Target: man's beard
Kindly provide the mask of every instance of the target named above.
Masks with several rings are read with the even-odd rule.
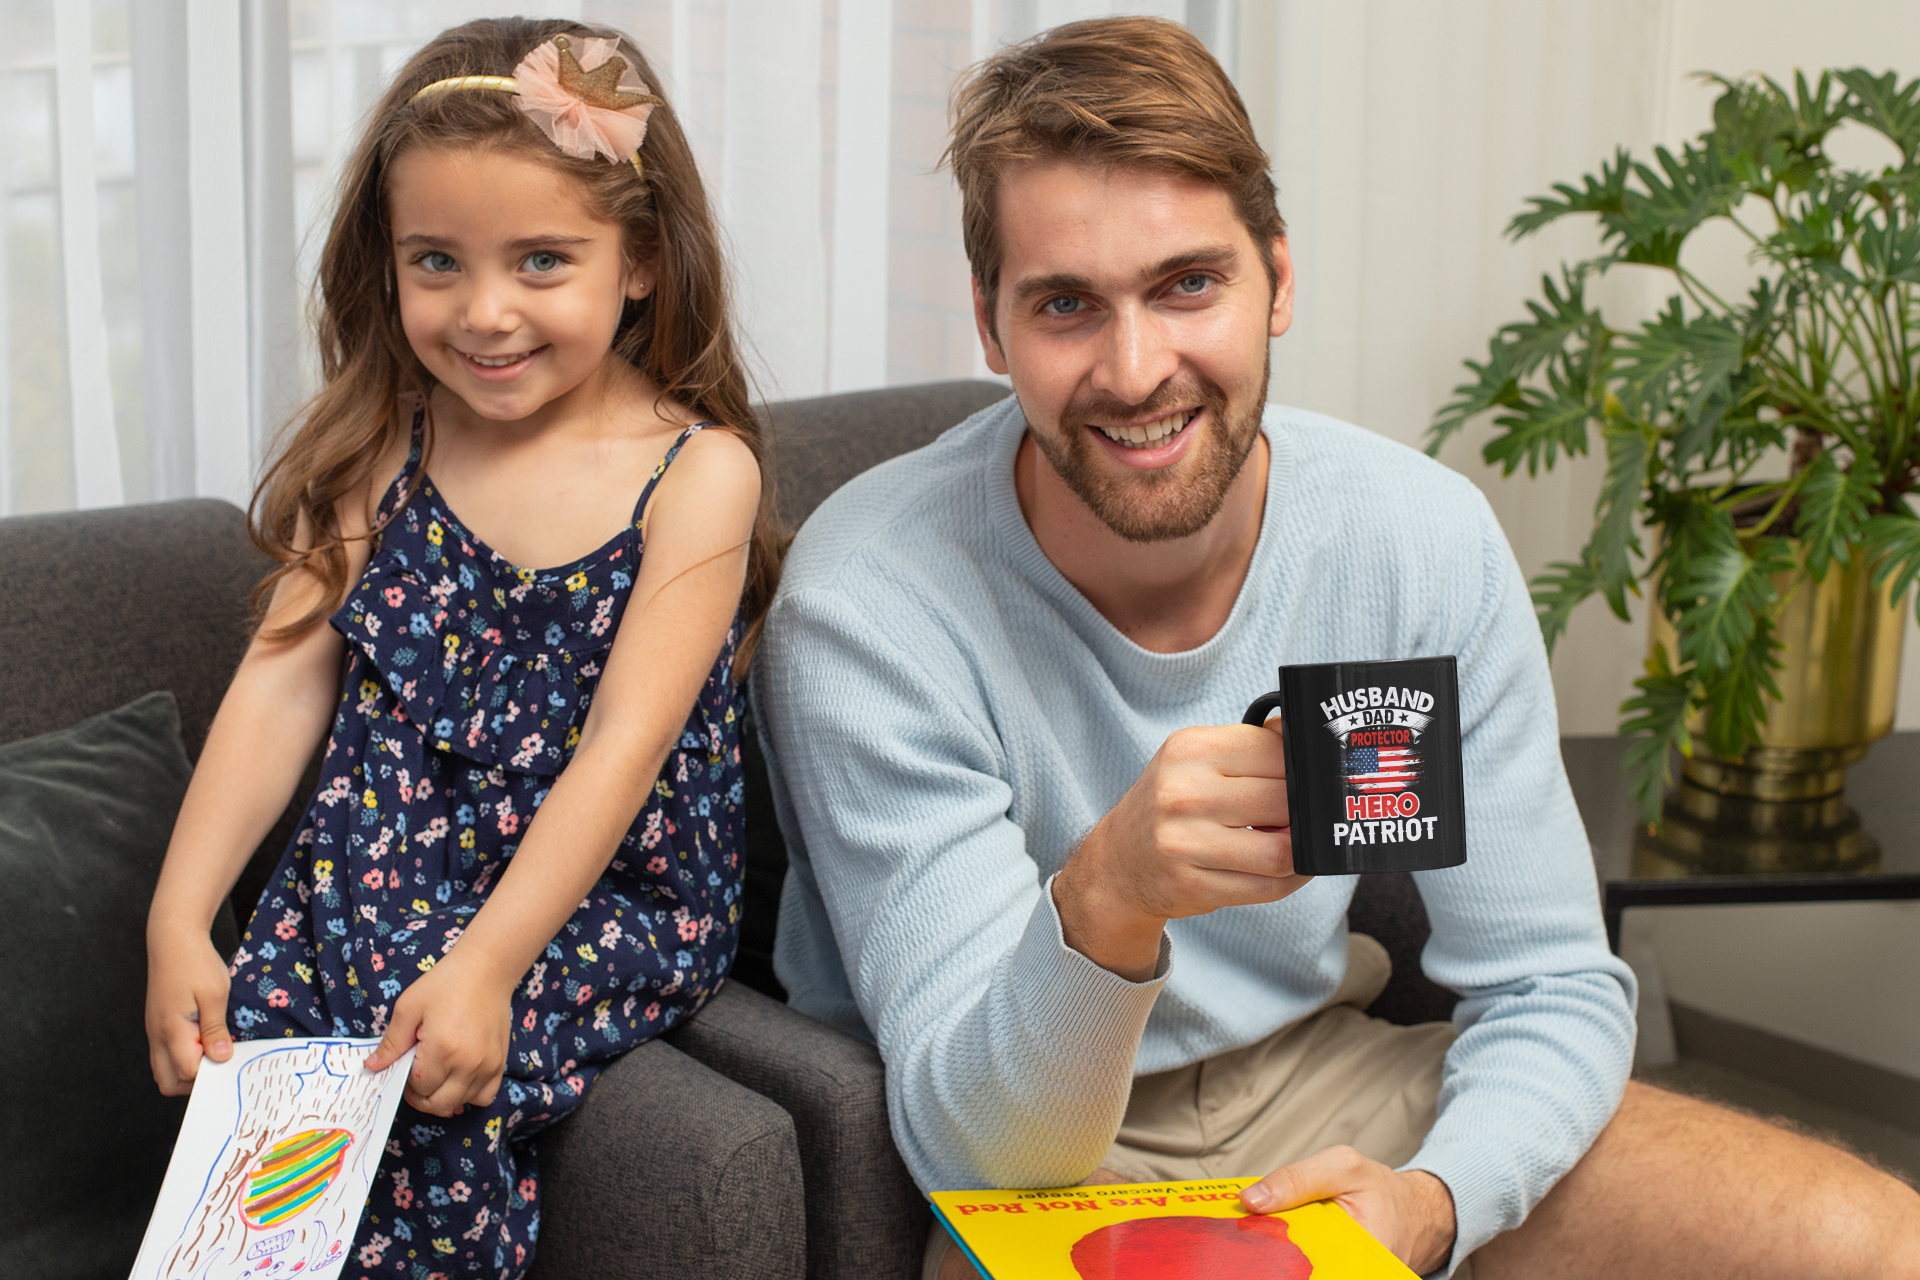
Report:
[[[1258,436],[1270,369],[1264,361],[1258,392],[1236,419],[1230,417],[1225,394],[1216,383],[1201,379],[1163,384],[1144,404],[1128,406],[1112,400],[1093,400],[1067,406],[1057,432],[1030,428],[1029,434],[1055,472],[1105,526],[1127,542],[1148,543],[1187,537],[1202,530],[1220,511]],[[1187,466],[1117,475],[1099,465],[1089,422],[1150,422],[1179,406],[1197,403],[1204,409],[1204,421],[1197,424],[1208,436],[1189,445]]]

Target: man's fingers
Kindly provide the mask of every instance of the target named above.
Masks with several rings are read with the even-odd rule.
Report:
[[[1282,780],[1241,776],[1221,775],[1209,779],[1204,791],[1196,791],[1168,804],[1163,811],[1168,818],[1208,818],[1230,828],[1270,826],[1285,827],[1291,821],[1286,789]]]
[[[1191,847],[1182,860],[1199,871],[1249,876],[1271,879],[1294,877],[1291,830],[1265,831],[1250,826],[1211,833],[1208,845]]]
[[[1185,765],[1205,767],[1220,776],[1279,780],[1285,778],[1285,758],[1281,736],[1277,731],[1236,724],[1225,726],[1196,726],[1176,731],[1165,740],[1157,756],[1163,767],[1178,768]]]
[[[1314,1201],[1330,1199],[1359,1189],[1376,1163],[1349,1147],[1336,1145],[1272,1173],[1241,1191],[1241,1203],[1249,1212],[1266,1213],[1281,1211]]]
[[[1270,876],[1231,872],[1216,872],[1208,880],[1202,906],[1198,914],[1225,906],[1247,906],[1268,904],[1284,900],[1311,881],[1312,877],[1287,875]]]
[[[1224,776],[1241,776],[1266,780],[1283,780],[1287,775],[1284,748],[1279,719],[1275,718],[1264,728],[1242,725],[1223,726],[1218,730],[1223,736],[1223,749],[1216,760],[1220,771]]]

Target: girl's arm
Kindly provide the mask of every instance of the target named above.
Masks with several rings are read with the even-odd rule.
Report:
[[[512,992],[605,870],[644,803],[709,674],[738,608],[760,488],[759,468],[746,445],[727,431],[708,429],[689,440],[658,487],[645,523],[645,549],[636,582],[574,754],[548,793],[498,884],[451,951],[400,996],[381,1044],[365,1065],[381,1070],[419,1041],[406,1100],[418,1109],[446,1116],[467,1102],[489,1103],[500,1083],[509,1048]]]
[[[203,1054],[224,1062],[232,1053],[225,1018],[228,984],[227,966],[210,941],[209,930],[220,903],[288,803],[306,765],[328,728],[339,694],[345,640],[323,621],[296,637],[275,640],[254,636],[219,707],[178,815],[151,906],[147,931],[149,970],[146,1021],[154,1077],[164,1095],[188,1093]],[[313,575],[298,571],[284,578],[276,589],[261,630],[268,631],[306,612],[324,587]],[[347,543],[349,585],[358,580],[370,556],[369,541],[359,538]],[[366,532],[366,512],[343,502],[342,525],[350,534]]]

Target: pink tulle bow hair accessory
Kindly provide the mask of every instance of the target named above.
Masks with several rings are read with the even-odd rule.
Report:
[[[652,110],[662,102],[617,52],[618,41],[610,38],[581,37],[578,58],[567,35],[559,35],[535,47],[514,69],[518,106],[564,154],[586,160],[599,153],[615,164],[631,159],[638,170],[638,154]]]

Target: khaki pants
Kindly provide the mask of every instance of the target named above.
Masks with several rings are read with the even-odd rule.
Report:
[[[1323,1008],[1255,1043],[1182,1068],[1136,1077],[1121,1129],[1102,1164],[1126,1180],[1139,1182],[1262,1176],[1330,1146],[1344,1144],[1394,1168],[1414,1156],[1435,1118],[1444,1056],[1454,1037],[1450,1026],[1441,1022],[1402,1028],[1361,1012],[1379,995],[1391,973],[1385,950],[1369,936],[1350,936],[1347,972],[1339,989]],[[951,1241],[936,1222],[925,1253],[923,1280],[932,1280]],[[1458,1280],[1471,1280],[1465,1262],[1453,1273]]]

